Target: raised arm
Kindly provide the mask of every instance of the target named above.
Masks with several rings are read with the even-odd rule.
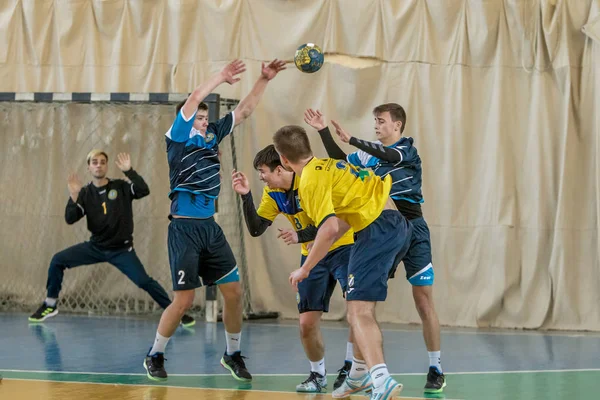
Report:
[[[241,195],[243,204],[243,210],[245,222],[251,236],[257,237],[263,234],[272,223],[271,220],[261,217],[258,213],[254,205],[252,195],[249,186],[248,178],[241,172],[233,170],[232,175],[232,186],[235,192]]]
[[[130,190],[134,199],[139,199],[149,195],[150,191],[148,186],[144,179],[131,167],[131,161],[129,153],[119,153],[115,162],[117,166],[127,177],[131,182],[130,186]]]
[[[345,130],[340,126],[338,122],[332,120],[331,121],[335,128],[338,136],[343,142],[348,143],[381,160],[391,162],[400,162],[403,160],[403,156],[399,149],[391,147],[386,147],[381,144],[363,140],[353,137]]]
[[[237,126],[249,117],[255,109],[259,102],[267,86],[268,82],[277,76],[277,74],[285,68],[285,61],[281,61],[276,59],[266,65],[263,62],[260,76],[254,85],[251,91],[238,105],[234,111],[235,120],[233,126]]]
[[[82,185],[77,175],[72,173],[68,178],[68,188],[70,195],[65,211],[65,219],[66,223],[70,225],[75,223],[81,219],[85,214],[85,210],[82,204],[82,199],[79,198],[82,189]]]
[[[245,64],[240,60],[235,60],[228,64],[218,73],[214,75],[194,89],[186,101],[182,109],[184,116],[186,120],[191,118],[196,114],[199,104],[217,87],[221,84],[226,82],[232,85],[241,79],[237,76],[245,71]]]
[[[324,118],[322,114],[319,110],[307,109],[305,112],[304,118],[305,122],[319,132],[321,139],[329,157],[335,159],[346,160],[347,155],[337,144],[333,138],[328,127],[324,122]]]

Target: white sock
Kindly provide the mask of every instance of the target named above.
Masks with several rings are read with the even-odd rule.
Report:
[[[378,387],[382,386],[385,381],[390,375],[388,370],[386,364],[377,364],[370,369],[370,374],[373,381],[374,388],[378,388]]]
[[[352,379],[356,379],[361,378],[368,372],[368,369],[365,361],[363,360],[359,360],[355,358],[353,358],[352,365],[351,369],[349,373],[349,377]]]
[[[347,361],[351,362],[353,359],[353,346],[352,342],[347,342],[347,346],[346,355],[345,361]]]
[[[47,297],[45,300],[45,304],[51,307],[55,307],[56,306],[57,300],[56,298],[51,298]]]
[[[310,361],[311,369],[312,372],[316,372],[322,376],[325,376],[326,372],[325,367],[325,360],[324,358],[316,362]]]
[[[164,353],[165,351],[166,346],[170,339],[169,337],[165,337],[161,335],[160,335],[157,330],[155,341],[152,348],[149,353],[149,355],[153,355],[157,353]]]
[[[440,373],[443,373],[441,365],[441,351],[437,351],[435,352],[428,352],[430,366],[435,367],[437,368]]]
[[[240,351],[241,332],[237,333],[231,333],[225,332],[226,336],[226,341],[227,349],[226,351],[227,355],[231,355],[235,353]]]

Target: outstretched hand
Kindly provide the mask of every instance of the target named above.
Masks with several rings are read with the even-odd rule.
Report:
[[[130,155],[127,153],[119,153],[115,162],[115,163],[120,170],[124,172],[129,171],[131,168],[131,162]]]
[[[250,190],[249,183],[248,179],[244,173],[237,171],[233,168],[232,175],[232,187],[235,192],[241,195],[249,194]]]
[[[265,66],[264,61],[261,65],[261,76],[268,80],[272,80],[278,73],[286,68],[286,62],[281,60],[275,59]]]
[[[230,84],[233,84],[239,82],[241,78],[236,76],[246,71],[245,65],[243,61],[239,60],[234,60],[223,68],[221,72],[224,81]]]
[[[305,111],[304,116],[304,121],[313,128],[317,130],[321,130],[326,127],[324,117],[320,111],[309,108]]]
[[[335,128],[338,136],[342,142],[347,143],[349,142],[352,136],[346,131],[334,120],[331,121],[331,122]]]
[[[70,195],[74,202],[76,202],[80,191],[81,191],[82,185],[82,184],[77,175],[73,173],[69,175],[68,180],[68,188]]]

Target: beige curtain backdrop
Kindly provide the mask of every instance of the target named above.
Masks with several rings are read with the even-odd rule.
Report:
[[[97,92],[188,92],[231,59],[242,58],[249,67],[240,84],[216,89],[224,97],[241,98],[250,91],[263,62],[276,58],[291,60],[297,46],[308,41],[320,44],[327,54],[325,66],[317,74],[302,74],[291,65],[272,83],[251,119],[235,132],[241,169],[251,174],[256,203],[262,186],[250,167],[255,152],[270,143],[273,132],[283,124],[301,124],[304,108],[313,107],[338,120],[357,137],[373,139],[372,107],[385,102],[399,102],[409,113],[405,134],[414,137],[423,161],[424,214],[431,228],[435,272],[435,301],[442,325],[600,330],[599,210],[600,143],[600,8],[597,0],[328,0],[280,1],[276,0],[178,1],[5,0],[0,3],[0,91]],[[74,242],[61,218],[64,195],[44,209],[38,203],[55,191],[63,191],[67,166],[81,167],[85,151],[85,126],[68,132],[60,139],[46,135],[47,125],[39,115],[24,113],[2,131],[2,238],[15,236],[20,218],[9,204],[28,204],[28,218],[45,217],[43,230],[18,232],[27,251],[35,254],[36,267],[43,276],[52,253]],[[295,296],[287,283],[288,274],[299,265],[299,250],[277,242],[275,227],[287,226],[282,218],[260,239],[245,237],[254,309],[280,311],[284,317],[297,317]],[[136,143],[136,168],[157,188],[146,201],[153,204],[154,215],[136,215],[146,225],[137,231],[138,253],[145,259],[166,260],[166,194],[167,166],[161,148],[153,149],[146,160],[145,137],[163,135],[162,126],[150,123],[137,132],[128,132],[130,143]],[[379,306],[380,321],[419,322],[409,285],[400,273],[391,283],[387,302]],[[2,247],[1,277],[32,263],[30,259],[12,256],[11,248]],[[344,304],[337,292],[328,318],[343,318]],[[311,132],[316,155],[326,155],[316,132]],[[116,131],[109,150],[118,151],[124,135]],[[39,147],[18,145],[35,139]],[[26,188],[35,175],[36,187]],[[28,123],[38,128],[23,130]],[[53,127],[60,133],[60,120]]]

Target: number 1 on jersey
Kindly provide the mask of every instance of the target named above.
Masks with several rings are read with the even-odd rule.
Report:
[[[107,213],[106,202],[103,202],[102,205],[104,211],[104,215],[108,214]]]

